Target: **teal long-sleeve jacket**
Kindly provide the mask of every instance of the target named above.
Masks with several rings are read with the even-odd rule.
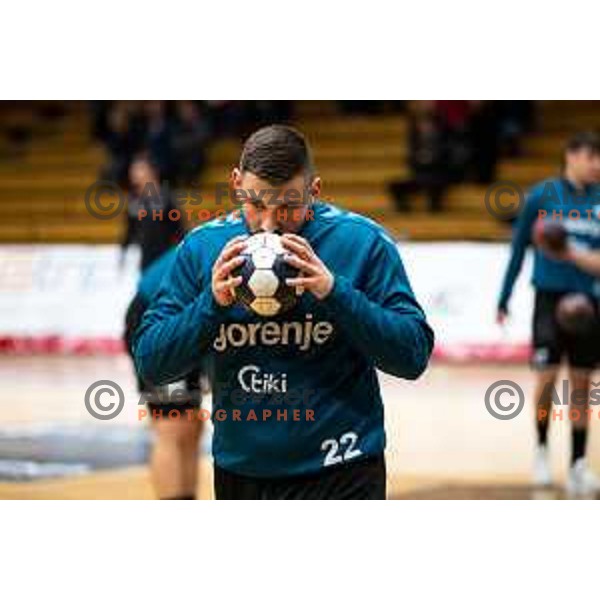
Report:
[[[407,379],[416,379],[427,367],[434,343],[433,333],[412,291],[397,246],[381,227],[364,217],[317,202],[313,219],[306,222],[300,232],[335,276],[334,290],[321,302],[306,291],[291,312],[263,319],[238,305],[225,308],[216,304],[211,289],[211,269],[223,246],[233,237],[248,232],[243,215],[209,223],[189,233],[179,248],[175,262],[136,333],[133,346],[136,365],[141,376],[155,385],[177,380],[207,358],[213,392],[213,453],[216,464],[237,474],[259,477],[276,477],[318,472],[334,465],[380,454],[385,446],[382,403],[376,369]]]

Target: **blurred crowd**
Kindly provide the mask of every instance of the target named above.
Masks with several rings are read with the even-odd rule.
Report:
[[[166,215],[176,207],[172,192],[174,187],[191,187],[200,185],[208,149],[218,140],[229,137],[241,139],[263,124],[287,122],[291,119],[292,103],[285,101],[96,101],[91,103],[93,136],[106,147],[108,159],[100,174],[100,179],[112,181],[129,192],[124,235],[121,241],[123,259],[129,246],[139,245],[141,249],[141,269],[145,269],[168,249],[181,239],[185,231],[183,220],[172,220],[166,217],[140,219],[141,210],[148,214]]]
[[[101,174],[101,178],[117,182],[124,187],[128,187],[130,167],[134,160],[144,156],[158,172],[160,180],[179,185],[194,185],[201,178],[209,146],[216,140],[225,137],[244,137],[255,128],[264,124],[288,122],[292,117],[292,102],[285,101],[92,101],[91,106],[94,137],[105,146],[109,159]]]
[[[444,196],[451,185],[470,181],[481,184],[491,183],[495,179],[497,162],[501,156],[517,157],[520,153],[523,135],[532,130],[535,124],[535,103],[531,101],[493,101],[440,100],[436,101],[416,101],[409,104],[409,137],[408,160],[410,175],[407,179],[394,181],[389,186],[399,211],[408,211],[411,207],[411,196],[418,192],[426,194],[429,210],[436,212],[442,210]]]
[[[399,211],[410,211],[413,196],[418,193],[426,195],[429,210],[437,212],[443,209],[444,198],[450,186],[468,181],[485,185],[495,180],[497,163],[500,157],[520,155],[523,136],[535,127],[535,101],[494,101],[438,100],[429,101],[337,101],[337,111],[347,115],[374,115],[399,112],[408,114],[409,128],[407,155],[409,174],[403,179],[390,182],[390,190]],[[199,185],[206,162],[207,151],[216,140],[229,137],[241,140],[261,125],[292,122],[294,105],[292,101],[156,101],[96,101],[90,102],[94,135],[105,147],[109,158],[100,175],[101,179],[114,181],[126,189],[131,187],[131,165],[142,158],[152,165],[158,181],[180,186]]]

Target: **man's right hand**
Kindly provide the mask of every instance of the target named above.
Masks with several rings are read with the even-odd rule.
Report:
[[[235,301],[234,288],[240,285],[242,281],[242,277],[231,277],[232,271],[241,265],[245,259],[239,254],[245,249],[246,245],[245,241],[248,236],[242,235],[231,239],[224,247],[213,267],[212,272],[212,292],[217,303],[221,306],[226,307],[231,305]]]
[[[496,323],[502,326],[505,324],[508,316],[508,313],[506,309],[499,309],[497,312],[496,319]]]

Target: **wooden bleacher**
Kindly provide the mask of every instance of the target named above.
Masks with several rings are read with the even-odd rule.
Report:
[[[487,213],[484,202],[485,186],[466,184],[451,188],[446,201],[447,210],[443,214],[429,215],[418,197],[414,212],[407,215],[396,213],[386,190],[387,181],[406,175],[407,127],[405,116],[348,117],[337,114],[333,102],[298,102],[298,126],[306,133],[314,148],[316,162],[324,181],[323,195],[340,205],[368,215],[383,223],[398,237],[420,240],[507,239],[509,229]],[[4,156],[0,161],[0,243],[109,243],[119,241],[124,221],[118,218],[106,221],[96,220],[87,213],[84,203],[85,190],[97,179],[99,170],[106,158],[101,147],[91,141],[89,117],[85,103],[72,103],[60,129],[33,136],[27,151],[18,157]],[[542,102],[540,106],[540,132],[526,139],[523,157],[500,162],[497,176],[499,180],[511,180],[525,187],[538,180],[556,173],[562,143],[571,131],[600,126],[600,102]],[[201,190],[214,188],[217,181],[225,181],[239,154],[239,143],[225,139],[212,147]],[[13,118],[27,121],[27,108],[19,108],[11,117],[3,114],[1,119]],[[210,194],[203,194],[204,201],[201,208],[214,209]]]

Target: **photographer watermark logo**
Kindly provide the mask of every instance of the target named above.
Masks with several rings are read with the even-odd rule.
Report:
[[[99,380],[90,385],[86,391],[84,399],[84,403],[87,410],[92,417],[101,420],[111,420],[120,414],[124,407],[125,403],[125,396],[121,387],[113,381],[109,380]]]
[[[487,411],[495,418],[501,420],[510,420],[518,416],[525,406],[525,396],[523,390],[516,382],[509,380],[499,380],[490,385],[486,391],[484,400]]]

